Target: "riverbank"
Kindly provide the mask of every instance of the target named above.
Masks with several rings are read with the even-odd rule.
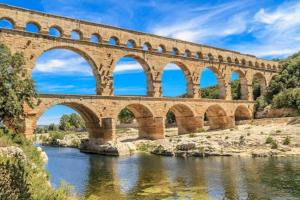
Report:
[[[81,145],[75,146],[84,152],[95,153],[106,155],[126,155],[133,154],[140,151],[166,156],[188,157],[225,156],[247,156],[258,157],[281,156],[300,156],[300,124],[296,119],[291,122],[269,122],[265,125],[258,123],[260,125],[239,125],[234,128],[225,130],[207,131],[182,135],[177,135],[177,128],[172,128],[166,129],[166,139],[154,140],[138,139],[138,133],[137,129],[129,128],[117,130],[117,140],[105,145],[100,145],[93,141],[89,141],[87,134],[68,134],[61,140],[56,140],[56,145],[61,146],[67,146],[75,141],[82,140]]]

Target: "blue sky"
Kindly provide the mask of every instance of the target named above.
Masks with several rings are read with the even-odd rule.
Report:
[[[0,2],[25,8],[116,26],[200,43],[234,50],[255,55],[264,58],[270,58],[285,57],[298,51],[300,42],[300,1],[265,0],[261,1],[246,0],[232,1],[212,1],[190,0],[183,1],[167,0],[162,1],[156,0],[128,0],[124,1],[116,0],[27,0],[0,0]],[[90,66],[85,60],[75,53],[67,50],[53,50],[43,54],[38,60],[32,75],[38,90],[43,93],[95,94],[95,81]],[[141,67],[132,59],[125,58],[119,61],[114,74],[115,95],[146,95],[146,83],[145,76]],[[163,96],[176,96],[185,93],[185,78],[180,70],[174,65],[168,65],[163,74]],[[40,118],[39,124],[57,123],[62,113],[70,113],[74,110],[61,106],[55,106]],[[201,78],[201,88],[217,84],[213,73],[206,69]]]

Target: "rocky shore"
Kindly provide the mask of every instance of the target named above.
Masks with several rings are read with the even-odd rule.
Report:
[[[81,136],[75,140],[81,140],[79,147],[82,152],[94,153],[113,156],[130,155],[141,151],[164,156],[189,157],[225,156],[247,156],[258,157],[281,156],[300,156],[300,124],[296,121],[295,123],[287,124],[284,123],[263,125],[239,125],[232,129],[212,131],[208,131],[183,135],[177,135],[176,128],[167,129],[165,139],[155,141],[143,139],[139,139],[137,130],[129,128],[118,130],[118,137],[116,141],[101,145],[99,141],[90,140],[86,137]],[[74,140],[76,135],[71,136],[67,135],[63,140],[57,141],[56,146],[67,146],[72,143],[69,139]]]

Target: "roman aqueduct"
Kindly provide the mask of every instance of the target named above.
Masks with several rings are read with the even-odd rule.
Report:
[[[10,29],[0,28],[0,42],[8,46],[12,52],[22,52],[26,60],[26,67],[23,76],[31,76],[36,61],[42,53],[52,49],[67,49],[77,52],[90,63],[97,83],[97,95],[62,95],[40,94],[41,104],[34,109],[26,108],[25,133],[28,137],[32,136],[38,119],[49,107],[59,104],[68,106],[79,112],[84,119],[91,138],[100,138],[105,141],[114,140],[117,115],[124,107],[128,107],[134,114],[139,126],[139,136],[155,139],[164,138],[165,116],[170,109],[175,115],[179,134],[195,132],[203,127],[205,112],[211,129],[227,128],[234,127],[236,119],[252,119],[254,104],[252,92],[252,80],[256,77],[260,81],[262,95],[272,77],[280,70],[280,66],[277,62],[256,58],[255,56],[242,54],[238,52],[197,44],[180,40],[104,25],[13,7],[0,4],[0,20],[4,20],[12,24]],[[117,61],[123,57],[130,57],[136,59],[142,66],[147,78],[147,96],[113,96],[113,80],[112,75]],[[163,68],[169,63],[173,63],[179,66],[184,73],[187,83],[186,98],[170,98],[162,97],[161,81]],[[204,67],[210,68],[218,77],[219,99],[202,99],[199,88],[199,78]],[[232,100],[230,80],[231,72],[237,72],[240,78],[241,88],[241,100]],[[26,31],[27,24],[33,24],[37,29],[35,33]],[[49,29],[55,29],[59,34],[55,36],[49,34]],[[71,33],[77,33],[78,39],[71,38]],[[93,42],[89,39],[93,37]]]

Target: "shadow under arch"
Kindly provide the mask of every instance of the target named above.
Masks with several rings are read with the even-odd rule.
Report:
[[[48,110],[52,107],[56,106],[57,105],[61,105],[66,106],[74,110],[79,113],[79,114],[83,119],[85,123],[87,131],[89,134],[89,138],[103,138],[104,140],[104,135],[100,124],[100,120],[96,113],[90,108],[88,106],[81,103],[76,102],[62,101],[54,101],[44,106],[42,106],[39,110],[36,115],[36,119],[34,122],[34,128],[35,126],[36,128],[38,119]]]
[[[218,99],[225,99],[226,97],[225,80],[223,76],[222,77],[222,72],[216,67],[212,65],[213,66],[205,66],[205,68],[210,70],[213,73],[217,80],[217,84],[216,86],[218,90]],[[200,80],[200,88],[201,86],[201,80],[203,77],[204,70],[203,69],[200,75],[199,82]]]
[[[74,46],[58,45],[51,45],[49,48],[49,46],[43,49],[37,54],[35,56],[33,60],[34,66],[31,66],[31,72],[30,77],[32,76],[32,72],[36,66],[36,64],[38,60],[44,53],[54,50],[68,50],[72,52],[77,54],[87,61],[87,62],[91,68],[93,73],[93,75],[96,81],[96,94],[100,94],[102,93],[101,82],[101,77],[96,63],[94,58],[93,58],[85,51],[79,48],[73,47]]]
[[[163,137],[163,129],[159,132],[157,131],[157,127],[159,126],[155,119],[153,112],[148,106],[138,103],[132,103],[134,104],[129,104],[117,110],[120,111],[115,113],[118,115],[122,110],[122,109],[126,108],[133,113],[135,119],[136,119],[138,126],[138,130],[139,138],[158,139],[164,138]],[[116,119],[118,117],[116,116],[115,116]]]
[[[206,109],[204,119],[207,118],[209,127],[210,130],[223,129],[234,127],[233,126],[232,120],[228,117],[226,112],[220,105],[214,104],[215,105],[211,105]]]
[[[161,81],[163,76],[164,70],[168,64],[173,64],[180,68],[180,69],[184,76],[186,83],[186,87],[184,97],[193,97],[193,86],[192,75],[189,69],[184,63],[177,61],[171,61],[166,65],[165,65],[160,74],[160,79]]]
[[[251,111],[245,106],[243,105],[239,105],[235,110],[234,115],[235,119],[235,123],[236,122],[244,120],[250,120],[252,117]]]
[[[265,77],[262,73],[258,72],[256,72],[253,76],[252,82],[253,92],[253,99],[255,100],[259,97],[265,94],[266,92],[267,85],[267,81]]]
[[[127,54],[129,55],[124,55],[118,58],[116,63],[117,63],[123,58],[130,58],[135,60],[143,69],[143,71],[146,76],[146,91],[147,89],[146,95],[152,97],[154,96],[154,83],[153,78],[152,71],[148,63],[144,59],[137,55],[131,54]],[[114,65],[113,68],[113,72],[115,71],[116,67],[116,65]]]
[[[199,128],[202,128],[202,122],[200,118],[195,117],[195,113],[193,111],[188,105],[182,104],[176,104],[174,105],[168,109],[168,112],[172,112],[175,116],[176,126],[177,124],[178,130],[178,135],[191,133],[197,132],[198,127]]]

